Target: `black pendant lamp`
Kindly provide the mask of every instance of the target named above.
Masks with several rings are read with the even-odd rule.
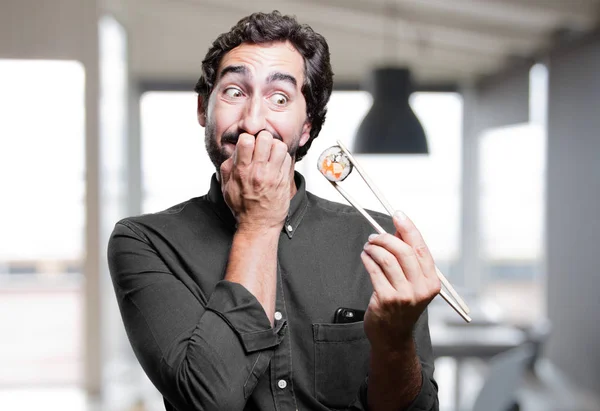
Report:
[[[373,70],[371,84],[373,99],[373,105],[358,129],[353,150],[356,154],[428,154],[428,146],[424,130],[418,119],[409,104],[409,97],[411,92],[410,71],[405,68],[381,68]]]

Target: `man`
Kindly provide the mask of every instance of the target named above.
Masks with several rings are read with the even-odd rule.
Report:
[[[368,236],[373,230],[353,208],[318,198],[306,191],[303,177],[294,171],[294,163],[302,158],[321,129],[333,84],[327,44],[323,37],[287,16],[277,13],[249,15],[213,43],[203,63],[203,72],[198,84],[198,122],[206,128],[206,148],[216,168],[208,195],[190,200],[159,213],[121,220],[115,227],[108,249],[110,270],[127,333],[140,364],[164,397],[167,410],[318,410],[334,409],[375,410],[438,410],[437,387],[433,377],[433,361],[425,308],[440,288],[431,255],[413,223],[400,212],[394,219],[375,213],[375,219],[393,234]],[[334,315],[339,307],[347,307],[358,322],[334,323]]]

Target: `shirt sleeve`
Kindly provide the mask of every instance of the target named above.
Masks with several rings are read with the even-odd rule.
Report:
[[[405,411],[439,411],[438,388],[437,384],[434,378],[434,359],[429,330],[427,311],[425,311],[419,319],[415,327],[414,335],[417,353],[422,369],[422,385],[419,393]],[[367,398],[368,376],[360,386],[356,401],[351,405],[350,410],[357,411],[364,411],[369,410]]]
[[[120,311],[129,340],[142,367],[152,382],[166,399],[178,409],[226,410],[242,410],[260,377],[267,369],[275,347],[280,343],[286,328],[283,322],[273,329],[260,303],[247,289],[240,284],[224,281],[218,282],[206,305],[202,303],[181,280],[174,275],[141,231],[135,224],[126,220],[116,224],[108,245],[108,263]]]

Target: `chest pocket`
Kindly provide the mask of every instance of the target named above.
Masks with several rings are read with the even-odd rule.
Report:
[[[313,324],[314,354],[314,382],[315,398],[324,405],[331,408],[346,408],[356,398],[360,386],[367,376],[369,363],[369,342],[364,332],[364,321],[345,324],[331,324],[325,323]]]

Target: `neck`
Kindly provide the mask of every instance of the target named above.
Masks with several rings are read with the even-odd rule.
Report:
[[[289,178],[290,178],[290,200],[293,198],[297,191],[297,188],[295,182],[294,176],[294,172],[295,168],[293,167],[292,167]]]

